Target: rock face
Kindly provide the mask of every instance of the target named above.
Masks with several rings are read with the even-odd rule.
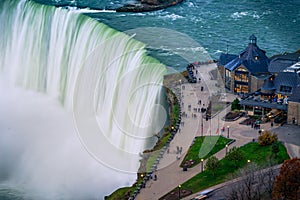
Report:
[[[119,8],[115,11],[120,12],[144,12],[158,10],[166,8],[170,6],[172,6],[182,2],[184,0],[141,0],[141,3],[137,4],[129,4]]]

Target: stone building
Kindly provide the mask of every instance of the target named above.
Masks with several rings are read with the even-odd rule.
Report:
[[[298,86],[295,90],[295,91],[291,96],[289,99],[288,106],[288,110],[287,123],[290,124],[295,124],[300,125],[300,86]]]
[[[262,117],[266,121],[270,120],[276,123],[281,123],[285,121],[290,124],[295,124],[300,125],[300,50],[293,53],[285,53],[268,58],[265,53],[265,51],[260,49],[256,44],[257,38],[252,34],[249,39],[250,41],[247,48],[238,55],[226,54],[221,54],[218,63],[218,68],[222,76],[227,91],[237,94],[243,94],[240,104],[245,111],[250,115],[257,115]]]
[[[226,88],[229,92],[238,94],[239,93],[245,94],[254,92],[258,90],[263,84],[266,79],[270,77],[270,74],[268,70],[269,60],[270,59],[266,56],[266,52],[257,46],[257,39],[253,34],[249,38],[249,43],[247,47],[238,55],[226,54],[222,54],[218,62],[218,68],[223,78],[224,82]]]

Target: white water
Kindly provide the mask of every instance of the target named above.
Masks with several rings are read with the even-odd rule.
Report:
[[[37,194],[37,199],[59,199],[89,199],[98,198],[108,194],[118,187],[131,184],[135,179],[138,167],[139,153],[151,143],[152,136],[162,128],[166,116],[159,105],[162,79],[166,69],[155,60],[146,56],[143,44],[135,41],[125,34],[116,31],[85,16],[62,9],[41,5],[31,2],[7,1],[0,3],[0,125],[0,184],[21,190],[27,195]]]

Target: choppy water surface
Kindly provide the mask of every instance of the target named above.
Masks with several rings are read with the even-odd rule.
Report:
[[[125,31],[131,29],[145,27],[157,27],[171,29],[186,34],[203,46],[208,53],[216,60],[221,52],[226,52],[227,46],[230,53],[239,53],[247,45],[249,36],[254,33],[258,39],[258,44],[262,49],[266,50],[268,56],[286,51],[291,52],[300,48],[300,35],[299,31],[300,23],[300,11],[299,13],[300,2],[296,0],[254,1],[208,0],[204,1],[198,0],[186,0],[182,4],[163,10],[151,12],[139,13],[115,13],[111,12],[91,13],[89,15],[101,21],[118,30]],[[85,1],[81,0],[34,0],[38,2],[54,5],[67,5],[81,7],[89,7],[97,9],[114,9],[129,1],[123,0],[113,1],[105,0],[101,1],[95,0],[89,0]],[[159,52],[153,52],[155,56],[168,65],[181,69],[185,65],[184,61],[171,56],[173,53]],[[178,43],[181,42],[174,40]]]

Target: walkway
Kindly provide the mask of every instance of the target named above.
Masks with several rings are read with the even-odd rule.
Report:
[[[182,116],[182,124],[179,131],[170,144],[169,149],[169,153],[165,153],[158,166],[158,170],[154,173],[158,176],[156,182],[153,179],[147,182],[146,187],[141,190],[139,195],[135,198],[138,200],[147,200],[158,199],[164,195],[200,172],[202,166],[200,164],[192,168],[187,171],[183,171],[179,166],[186,153],[196,136],[205,135],[219,135],[221,127],[226,127],[224,134],[225,138],[227,136],[228,132],[227,126],[229,126],[229,134],[231,138],[236,140],[229,148],[242,146],[258,136],[257,130],[252,129],[251,126],[239,125],[239,122],[243,119],[233,122],[225,122],[221,120],[228,111],[229,107],[216,115],[212,119],[207,121],[201,117],[200,109],[208,105],[210,94],[223,92],[222,91],[221,87],[217,87],[218,84],[216,80],[213,80],[209,71],[216,67],[216,64],[211,64],[198,66],[194,71],[198,81],[201,77],[201,83],[192,84],[184,83],[174,91],[180,92],[178,95],[182,97],[182,113],[186,113],[187,117]],[[227,93],[225,97],[223,94],[223,100],[231,102],[236,97]],[[219,159],[224,158],[226,149],[224,149],[214,155]],[[177,147],[182,147],[182,154],[177,154]],[[203,124],[203,134],[202,131],[201,124]],[[201,87],[203,87],[204,91],[201,91]],[[245,134],[240,134],[242,132]]]

